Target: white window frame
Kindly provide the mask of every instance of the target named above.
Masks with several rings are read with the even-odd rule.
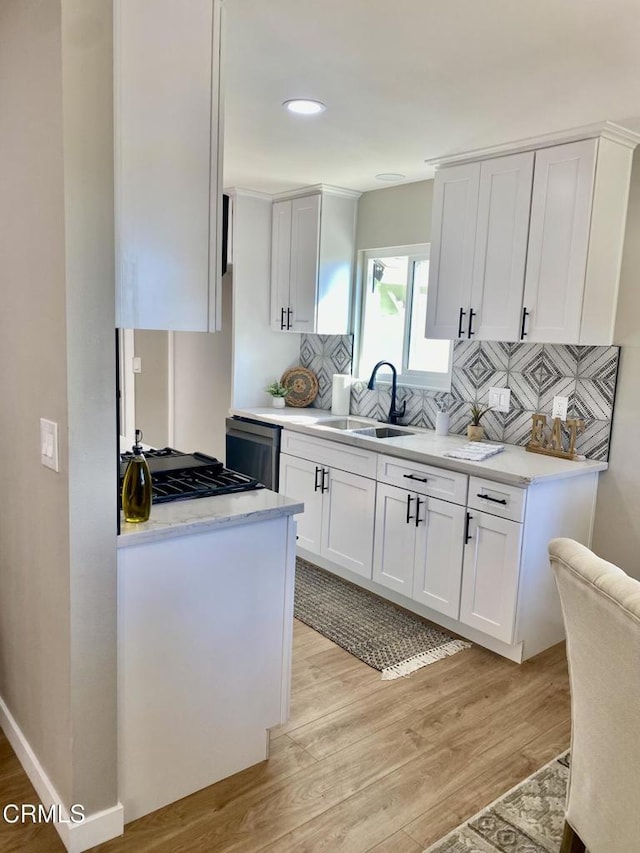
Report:
[[[365,290],[368,265],[370,260],[381,257],[399,257],[406,256],[410,265],[416,261],[430,258],[430,243],[425,243],[358,251],[357,276],[357,285],[355,289],[354,315],[356,319],[354,337],[354,375],[360,372],[361,345],[364,335],[364,325],[365,315],[364,308],[366,296]],[[413,293],[413,276],[412,285],[407,296],[403,345],[402,365],[395,365],[398,372],[397,381],[399,386],[430,390],[438,392],[447,392],[451,391],[453,350],[451,341],[448,372],[444,373],[429,371],[412,371],[408,369]],[[382,368],[377,377],[382,384],[391,382],[391,372]],[[358,376],[359,380],[368,382],[369,376]],[[384,353],[380,353],[380,358],[384,359]]]

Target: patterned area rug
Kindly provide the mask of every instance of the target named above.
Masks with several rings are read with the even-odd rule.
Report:
[[[295,617],[325,636],[376,670],[381,671],[383,681],[408,675],[420,668],[469,647],[470,643],[452,638],[421,618],[302,559],[297,557],[294,613]]]
[[[556,853],[560,848],[563,830],[566,795],[569,772],[569,754],[565,753],[548,764],[428,849],[423,853]]]

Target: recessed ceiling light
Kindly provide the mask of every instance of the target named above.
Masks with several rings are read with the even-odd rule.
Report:
[[[407,176],[399,173],[382,173],[375,176],[377,180],[385,182],[396,182],[402,180]]]
[[[284,107],[291,112],[304,115],[311,115],[319,113],[325,110],[326,106],[319,101],[307,99],[291,99],[282,103]]]

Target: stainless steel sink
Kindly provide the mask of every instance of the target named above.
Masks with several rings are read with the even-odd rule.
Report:
[[[321,423],[318,425],[332,429],[353,431],[367,427],[366,422],[352,418],[346,418],[344,419],[337,419]]]
[[[410,431],[402,429],[396,429],[392,427],[365,427],[367,428],[352,429],[351,432],[355,434],[381,439],[412,435],[416,434]]]

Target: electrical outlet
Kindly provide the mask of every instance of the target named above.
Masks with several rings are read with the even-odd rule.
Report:
[[[553,400],[552,413],[552,418],[559,418],[562,420],[567,420],[568,404],[568,397],[564,396],[554,396]]]
[[[58,424],[46,419],[40,418],[40,442],[41,464],[57,472],[59,471],[58,456]]]
[[[489,389],[488,400],[488,405],[492,410],[502,412],[508,412],[510,409],[510,398],[511,392],[510,388],[492,387]]]

